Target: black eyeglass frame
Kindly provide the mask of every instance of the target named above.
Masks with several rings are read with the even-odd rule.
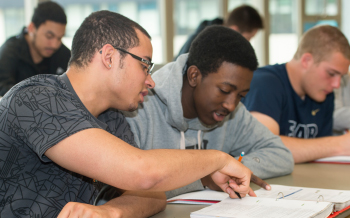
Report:
[[[116,47],[113,46],[114,48],[130,55],[135,59],[144,63],[148,65],[147,70],[147,75],[151,75],[151,72],[154,66],[154,63],[151,62],[138,56],[131,53],[123,49]],[[100,54],[102,54],[102,50],[101,49]]]

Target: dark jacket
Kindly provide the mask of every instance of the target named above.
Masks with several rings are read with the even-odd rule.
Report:
[[[216,19],[208,21],[209,20],[205,20],[202,22],[200,24],[197,28],[194,34],[191,35],[180,50],[178,55],[175,58],[175,60],[178,59],[176,58],[182,54],[188,53],[193,40],[197,37],[196,36],[208,26],[215,25],[223,25],[223,19],[221,18],[216,18]]]
[[[31,56],[28,44],[24,37],[27,32],[25,27],[19,35],[9,38],[0,48],[0,96],[2,96],[13,86],[17,83],[25,79],[35,75],[40,74],[38,67],[34,63]],[[46,74],[60,74],[64,73],[67,69],[68,62],[71,56],[70,51],[67,47],[62,44],[60,48],[49,58],[43,59],[48,62],[49,67],[48,72],[43,72]]]

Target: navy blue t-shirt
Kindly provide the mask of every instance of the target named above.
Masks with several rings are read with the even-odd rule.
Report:
[[[306,95],[304,100],[299,97],[293,89],[289,80],[285,64],[276,64],[267,66],[257,69],[254,73],[252,81],[250,86],[250,90],[243,102],[249,111],[255,111],[269,116],[275,120],[280,126],[280,135],[302,138],[313,138],[325,136],[330,136],[332,133],[332,116],[334,108],[334,94],[332,93],[327,96],[325,101],[320,103],[313,100]]]

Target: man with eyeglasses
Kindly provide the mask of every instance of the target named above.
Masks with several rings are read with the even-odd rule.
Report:
[[[62,74],[67,70],[67,66],[70,56],[70,51],[61,41],[64,35],[67,22],[66,14],[61,6],[54,2],[50,1],[39,3],[33,14],[32,19],[29,25],[23,29],[21,33],[8,39],[0,48],[0,96],[2,96],[13,86],[19,82],[32,76],[40,74]]]
[[[123,16],[109,11],[99,11],[92,14],[85,19],[74,36],[72,46],[72,54],[67,72],[62,75],[39,75],[20,82],[7,92],[0,102],[0,115],[1,119],[0,140],[1,151],[0,156],[0,217],[10,218],[27,216],[34,217],[148,217],[165,208],[165,195],[161,192],[181,187],[209,174],[216,183],[232,197],[236,197],[234,190],[243,197],[248,194],[255,195],[249,187],[251,171],[226,153],[214,150],[198,151],[187,151],[158,149],[146,151],[137,148],[130,128],[124,117],[118,110],[130,111],[135,110],[155,84],[150,75],[152,67],[152,47],[148,33],[138,24]],[[102,182],[118,188],[122,196],[100,206],[92,205]]]

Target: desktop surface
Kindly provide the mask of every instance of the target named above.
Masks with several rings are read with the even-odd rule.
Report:
[[[289,175],[264,180],[270,184],[278,184],[283,185],[304,187],[317,188],[333,189],[346,190],[350,190],[350,176],[347,175],[350,171],[350,164],[334,164],[312,163],[307,163],[303,164],[296,164],[293,172]],[[197,210],[207,206],[208,205],[196,205],[174,204],[168,204],[166,209],[162,212],[151,217],[154,218],[190,218],[190,213]],[[350,218],[350,210],[348,210],[336,217],[338,218]],[[259,189],[260,187],[254,184],[251,184],[252,189],[255,190]]]

